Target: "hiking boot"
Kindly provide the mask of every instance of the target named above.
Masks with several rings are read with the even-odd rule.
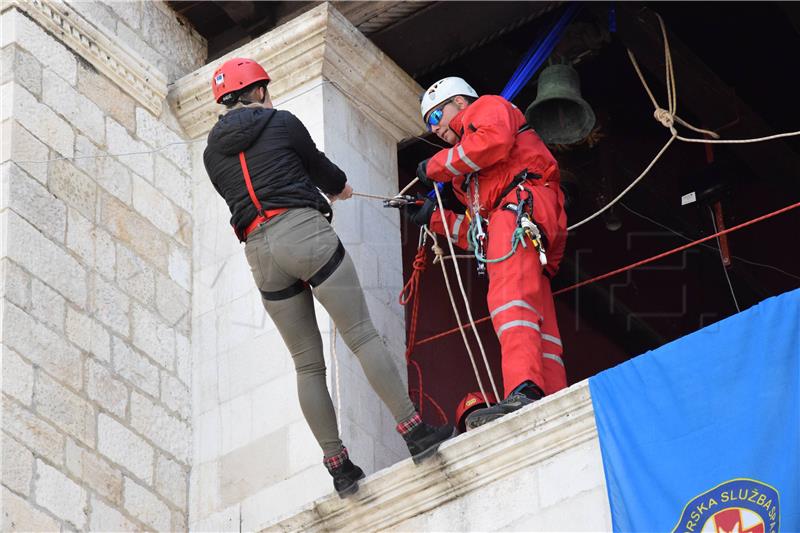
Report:
[[[349,459],[345,459],[340,466],[332,468],[326,464],[326,467],[333,478],[333,485],[340,498],[344,498],[357,492],[358,488],[358,481],[366,476],[361,468],[352,463]]]
[[[542,398],[544,395],[537,385],[525,383],[516,389],[504,400],[492,406],[485,408],[476,410],[467,416],[466,423],[467,431],[474,429],[524,407]]]
[[[455,435],[455,430],[452,425],[436,426],[432,426],[423,422],[421,422],[403,436],[413,460],[415,464],[418,464],[435,453],[441,443]]]

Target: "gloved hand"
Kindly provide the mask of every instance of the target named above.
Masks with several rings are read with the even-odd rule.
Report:
[[[430,158],[428,158],[420,162],[417,167],[416,176],[423,185],[428,188],[433,188],[434,184],[433,180],[427,175],[427,165]]]
[[[436,202],[428,198],[427,197],[422,205],[408,204],[405,208],[406,216],[415,224],[419,226],[428,225],[432,215],[436,207]]]

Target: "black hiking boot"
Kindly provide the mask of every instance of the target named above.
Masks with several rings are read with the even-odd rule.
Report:
[[[358,481],[366,476],[361,468],[352,463],[349,459],[345,459],[340,466],[332,468],[326,464],[326,467],[333,478],[333,485],[341,499],[356,493],[358,489]]]
[[[524,407],[542,398],[544,394],[540,388],[531,382],[526,382],[515,390],[504,400],[492,406],[477,410],[468,415],[466,421],[467,432]]]
[[[452,425],[434,426],[421,422],[403,436],[413,460],[416,465],[429,457],[434,455],[441,443],[455,435],[455,430]]]

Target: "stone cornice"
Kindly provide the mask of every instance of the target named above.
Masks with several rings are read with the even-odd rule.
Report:
[[[165,75],[143,60],[134,52],[125,46],[113,40],[94,26],[66,3],[49,0],[12,0],[4,4],[4,11],[7,7],[15,7],[24,13],[57,38],[118,85],[128,94],[156,116],[160,115],[167,92],[167,81]]]
[[[518,471],[597,437],[594,415],[587,380],[536,403],[532,406],[505,417],[500,422],[483,427],[445,443],[440,450],[440,459],[416,467],[409,459],[374,475],[361,483],[357,503],[333,495],[317,501],[275,524],[261,526],[270,531],[386,531],[401,522]]]
[[[329,3],[323,3],[221,58],[178,80],[171,88],[168,99],[182,126],[190,138],[196,138],[207,132],[214,123],[222,107],[213,101],[210,83],[213,72],[219,64],[232,57],[248,57],[265,66],[270,74],[270,94],[276,106],[302,86],[316,80],[329,82],[344,94],[380,127],[398,141],[422,131],[422,124],[418,112],[421,87],[361,33]]]

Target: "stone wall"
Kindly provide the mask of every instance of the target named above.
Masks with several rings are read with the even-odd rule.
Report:
[[[122,42],[149,64],[166,75],[168,82],[173,81],[203,65],[206,58],[206,40],[196,32],[188,21],[161,1],[143,1],[123,0],[102,2],[94,0],[69,0],[67,4],[108,35]]]
[[[178,530],[187,529],[189,468],[191,463],[191,365],[190,354],[192,250],[191,149],[182,143],[157,152],[157,148],[183,140],[171,111],[146,109],[132,88],[113,83],[102,71],[125,68],[126,62],[160,62],[175,77],[204,62],[205,47],[191,32],[174,30],[174,14],[158,2],[92,3],[54,4],[72,25],[96,36],[98,27],[113,39],[119,55],[105,63],[92,53],[91,42],[82,47],[68,46],[30,10],[50,3],[4,4],[2,14],[0,101],[2,192],[0,196],[0,277],[3,287],[0,314],[2,342],[2,486],[3,530],[133,530],[137,529]],[[170,47],[184,51],[171,67],[167,57]],[[171,42],[158,39],[159,32],[170,35]],[[146,40],[156,55],[147,57]]]

